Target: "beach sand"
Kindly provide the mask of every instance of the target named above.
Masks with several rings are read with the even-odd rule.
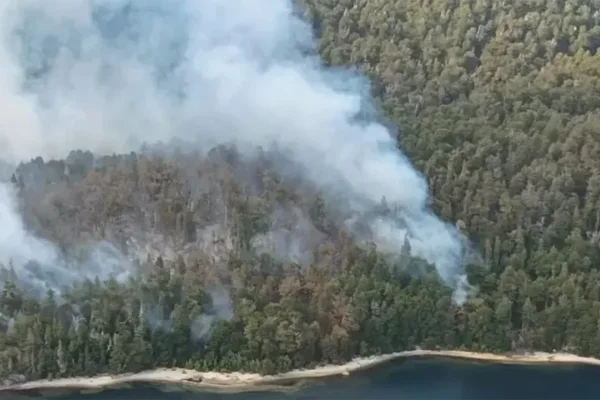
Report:
[[[577,364],[600,365],[600,359],[579,356],[567,353],[546,353],[538,352],[515,355],[504,355],[454,350],[418,350],[413,350],[363,358],[359,358],[342,365],[328,365],[306,370],[296,370],[276,375],[263,376],[259,374],[236,372],[229,373],[205,372],[177,368],[167,369],[159,369],[131,374],[68,378],[51,380],[40,380],[0,387],[0,392],[5,391],[17,392],[33,390],[64,389],[81,390],[100,389],[136,383],[181,385],[201,389],[222,389],[238,391],[271,389],[283,386],[284,382],[304,381],[313,379],[347,375],[383,364],[396,359],[415,357],[457,358],[498,363],[523,364]]]

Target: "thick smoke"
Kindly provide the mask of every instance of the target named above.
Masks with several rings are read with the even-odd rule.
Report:
[[[428,189],[424,178],[411,166],[384,125],[376,122],[369,107],[368,84],[348,72],[324,68],[314,53],[314,41],[308,25],[298,17],[290,0],[64,0],[53,2],[38,0],[2,0],[0,7],[0,144],[9,163],[37,156],[62,157],[76,147],[99,153],[124,152],[138,149],[144,143],[178,140],[194,141],[205,146],[227,142],[234,143],[239,150],[249,152],[259,146],[278,149],[304,168],[305,177],[330,194],[343,194],[357,211],[365,210],[384,199],[398,211],[395,218],[382,217],[369,224],[379,245],[393,252],[400,250],[408,233],[413,253],[435,264],[442,278],[456,290],[457,301],[464,301],[466,285],[462,268],[463,245],[457,232],[428,211]],[[6,197],[2,195],[0,246],[7,255],[42,254],[53,251],[43,243],[20,232],[18,251],[9,245],[16,240],[5,230],[20,223]]]

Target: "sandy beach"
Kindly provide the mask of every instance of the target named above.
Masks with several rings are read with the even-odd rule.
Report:
[[[265,389],[281,387],[286,382],[301,381],[320,378],[347,375],[383,364],[396,359],[415,357],[427,357],[456,358],[499,363],[522,364],[584,364],[600,366],[600,359],[579,356],[567,353],[548,353],[538,352],[515,355],[504,355],[454,350],[424,350],[419,349],[378,356],[359,358],[342,365],[328,365],[306,370],[296,370],[276,375],[265,376],[258,374],[235,372],[230,373],[206,372],[175,368],[169,369],[159,369],[132,374],[114,375],[106,375],[91,377],[80,377],[49,380],[38,380],[20,384],[10,385],[0,387],[0,392],[60,389],[86,390],[95,389],[103,389],[116,386],[138,383],[157,384],[170,384],[190,386],[200,389],[226,389],[238,391]]]

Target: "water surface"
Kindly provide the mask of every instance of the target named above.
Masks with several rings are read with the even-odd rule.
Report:
[[[547,400],[563,400],[600,399],[600,367],[584,366],[534,366],[474,363],[466,361],[412,359],[395,361],[363,373],[355,374],[347,377],[331,378],[302,389],[287,393],[263,392],[230,394],[216,393],[166,392],[158,388],[149,386],[139,386],[129,389],[110,390],[95,394],[77,395],[72,394],[53,398],[59,400],[261,400],[333,400],[341,399],[356,400],[388,399],[403,400],[504,400],[508,399]],[[28,399],[40,399],[39,395]]]

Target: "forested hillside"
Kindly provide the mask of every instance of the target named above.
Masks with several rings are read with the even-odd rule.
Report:
[[[445,220],[457,223],[482,255],[484,265],[467,266],[474,292],[464,306],[453,305],[450,291],[424,261],[409,256],[408,243],[397,259],[383,256],[372,246],[359,245],[342,223],[350,217],[335,204],[327,204],[311,185],[277,175],[268,155],[249,160],[224,147],[207,154],[163,158],[140,154],[100,159],[81,152],[64,161],[36,161],[19,167],[14,176],[28,226],[66,248],[80,238],[109,239],[124,251],[150,253],[149,259],[137,266],[143,279],[87,282],[39,301],[25,295],[16,284],[5,284],[0,300],[6,333],[0,336],[0,376],[19,374],[27,379],[138,370],[160,366],[183,366],[201,369],[245,370],[272,373],[324,362],[340,362],[352,357],[414,348],[459,348],[479,351],[562,350],[600,357],[600,131],[600,55],[600,1],[535,1],[301,0],[319,38],[319,52],[331,65],[355,65],[374,80],[373,90],[387,116],[398,124],[400,145],[429,181],[434,208]],[[139,247],[139,243],[155,243],[151,253]],[[374,213],[389,212],[383,203]]]
[[[476,271],[481,301],[474,300],[466,308],[478,311],[493,331],[502,326],[515,333],[524,328],[535,329],[526,342],[537,348],[569,348],[584,352],[597,350],[598,297],[599,227],[600,138],[598,134],[600,95],[600,59],[596,49],[600,46],[600,3],[593,1],[513,1],[405,1],[349,1],[335,2],[306,0],[306,4],[320,34],[320,51],[331,64],[356,64],[379,83],[375,89],[386,112],[400,125],[399,141],[412,160],[428,176],[436,210],[448,221],[461,221],[483,255],[490,272]],[[507,326],[497,320],[508,308],[511,321]],[[585,341],[574,340],[573,333],[587,331]],[[533,317],[524,325],[523,316]]]

